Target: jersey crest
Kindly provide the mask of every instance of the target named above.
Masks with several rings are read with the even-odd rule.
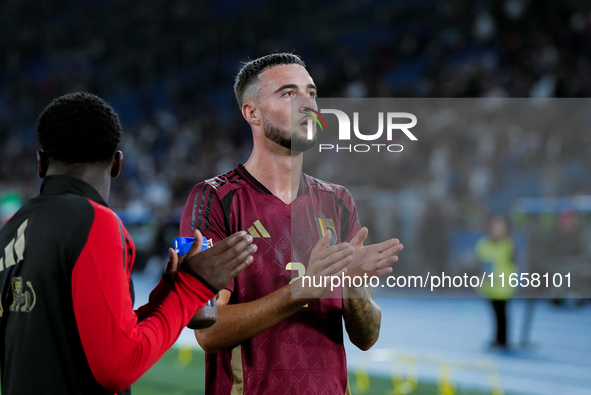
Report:
[[[9,308],[10,311],[19,312],[30,312],[34,307],[36,303],[36,295],[31,282],[26,280],[26,285],[31,289],[31,293],[24,289],[22,277],[13,277],[11,283],[12,290],[13,296],[13,302]]]
[[[318,229],[320,237],[323,237],[329,229],[331,232],[331,236],[329,244],[332,246],[336,244],[337,239],[337,235],[336,228],[332,219],[324,217],[323,213],[319,212],[320,217],[316,217],[316,222]]]

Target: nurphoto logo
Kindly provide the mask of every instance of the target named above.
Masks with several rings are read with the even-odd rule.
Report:
[[[321,130],[328,129],[326,121],[322,114],[332,114],[337,117],[338,125],[338,137],[339,141],[351,141],[351,129],[357,139],[364,141],[375,141],[381,138],[386,128],[386,140],[391,143],[395,131],[402,131],[406,137],[412,141],[418,141],[417,137],[409,130],[417,125],[417,118],[414,114],[406,112],[386,112],[378,112],[378,131],[372,134],[365,134],[360,131],[359,122],[359,112],[353,112],[353,128],[351,128],[351,123],[349,116],[343,110],[322,108],[320,112],[308,107],[304,107],[304,112],[312,118],[308,120],[307,126],[308,130],[307,136],[308,140],[314,140],[314,122],[317,123]],[[382,149],[389,152],[402,152],[403,148],[402,144],[382,144],[375,143],[371,144],[351,144],[347,145],[331,144],[319,144],[319,152],[327,151],[368,152],[373,151],[378,152]],[[407,119],[410,122],[400,122]]]

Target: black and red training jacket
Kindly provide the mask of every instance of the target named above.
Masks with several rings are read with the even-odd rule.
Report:
[[[130,385],[155,363],[174,343],[195,312],[214,296],[216,290],[181,267],[175,280],[163,279],[151,294],[149,303],[134,311],[131,275],[135,254],[134,244],[124,225],[92,186],[77,178],[65,176],[48,176],[43,181],[40,194],[27,202],[0,230],[0,354],[2,395],[59,394],[101,394],[128,393]]]

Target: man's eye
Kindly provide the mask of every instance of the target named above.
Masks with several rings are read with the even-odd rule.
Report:
[[[317,93],[313,91],[309,92],[308,91],[308,95],[313,98],[315,98],[317,95]]]
[[[284,95],[287,96],[291,97],[295,96],[295,92],[291,91],[286,92]]]

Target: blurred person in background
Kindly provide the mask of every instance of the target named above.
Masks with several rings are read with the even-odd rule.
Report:
[[[322,25],[331,34],[324,35],[311,28],[300,31],[295,42],[291,26],[278,22],[287,18],[308,19],[307,9],[292,9],[285,3],[264,2],[261,7],[250,7],[248,2],[216,3],[188,2],[184,0],[139,2],[114,1],[119,11],[113,15],[111,2],[95,2],[90,19],[84,3],[71,4],[51,0],[40,2],[5,1],[0,7],[4,30],[0,37],[0,53],[6,54],[0,67],[0,119],[0,193],[13,188],[26,198],[36,195],[39,186],[28,178],[26,156],[35,152],[33,119],[50,99],[69,91],[89,89],[117,102],[117,107],[125,110],[126,136],[123,144],[127,162],[122,176],[126,183],[116,183],[112,206],[122,210],[139,203],[147,207],[165,203],[153,195],[164,184],[172,193],[173,207],[183,207],[187,191],[197,179],[205,179],[230,169],[229,163],[245,162],[250,151],[250,131],[232,110],[234,98],[225,87],[235,59],[245,53],[268,53],[270,48],[290,49],[301,48],[314,63],[312,73],[325,96],[408,97],[587,97],[591,91],[591,28],[588,5],[584,2],[523,1],[487,2],[452,1],[416,3],[385,2],[376,9],[374,2],[357,2],[340,15],[338,22]],[[463,145],[456,147],[460,155],[451,155],[450,171],[456,178],[452,203],[463,204],[462,195],[471,192],[470,178],[483,170],[492,175],[489,195],[502,195],[510,188],[502,174],[501,161],[519,159],[502,143],[509,136],[519,144],[525,137],[503,130],[485,143],[491,154],[476,173],[464,167],[479,160],[483,153]],[[424,173],[426,161],[414,155],[391,165],[398,175],[393,189],[404,190],[428,185],[407,175]],[[561,147],[558,165],[567,159],[590,158],[587,133],[580,137],[565,129]],[[416,150],[427,158],[440,141],[460,141],[454,131],[424,136]],[[340,3],[320,8],[319,20],[331,20]],[[542,169],[542,151],[538,149],[531,158],[531,166]],[[245,20],[257,20],[257,27],[227,30],[227,24],[245,26]],[[472,137],[462,133],[464,140],[480,139],[483,133]],[[548,187],[545,177],[540,177],[542,192]],[[356,26],[355,40],[349,40],[352,26]],[[341,159],[335,159],[334,169],[344,165]],[[215,92],[213,96],[202,97],[202,91]],[[48,13],[46,7],[54,7],[56,12]]]
[[[438,202],[434,199],[427,202],[419,224],[418,234],[419,242],[425,260],[429,268],[437,272],[442,272],[446,270],[449,246],[447,222]]]
[[[37,132],[41,148],[38,152],[38,174],[43,180],[40,194],[27,202],[0,230],[0,354],[2,394],[81,394],[130,393],[129,386],[154,364],[174,343],[195,312],[231,280],[252,262],[252,237],[243,232],[234,235],[201,254],[197,242],[180,265],[177,254],[170,248],[167,271],[150,296],[150,302],[134,311],[131,275],[135,257],[134,243],[118,216],[107,207],[112,178],[119,176],[124,156],[117,149],[123,135],[118,116],[110,106],[97,96],[86,93],[74,93],[57,98],[44,110],[38,121]]]
[[[495,321],[495,338],[491,343],[491,347],[504,349],[508,348],[507,302],[516,289],[508,284],[510,274],[516,273],[515,258],[515,243],[511,238],[509,232],[509,227],[506,217],[499,215],[495,215],[490,220],[488,226],[488,234],[480,238],[475,246],[475,250],[476,256],[482,265],[483,271],[487,273],[493,273],[493,282],[488,281],[480,290],[490,301],[494,315]],[[504,275],[504,284],[499,276],[500,274]]]
[[[252,128],[254,147],[247,162],[226,173],[197,184],[189,196],[181,220],[181,235],[191,235],[197,228],[215,244],[229,233],[247,228],[260,252],[255,258],[249,274],[239,277],[218,293],[218,323],[211,328],[194,331],[196,338],[206,353],[206,394],[234,394],[271,395],[286,393],[350,394],[343,341],[342,321],[353,344],[363,350],[369,349],[378,339],[382,313],[373,298],[371,287],[346,286],[330,292],[328,287],[315,288],[303,297],[294,297],[291,292],[302,287],[301,276],[331,276],[346,272],[348,276],[381,276],[389,273],[402,247],[398,240],[392,239],[376,245],[363,246],[369,231],[360,227],[355,203],[347,190],[340,186],[319,180],[302,173],[303,152],[315,145],[315,140],[307,140],[307,116],[299,106],[297,116],[292,116],[292,102],[316,109],[317,88],[299,56],[287,53],[274,53],[246,63],[239,72],[234,86],[237,100],[243,116]],[[298,271],[298,278],[292,278],[292,271]]]

